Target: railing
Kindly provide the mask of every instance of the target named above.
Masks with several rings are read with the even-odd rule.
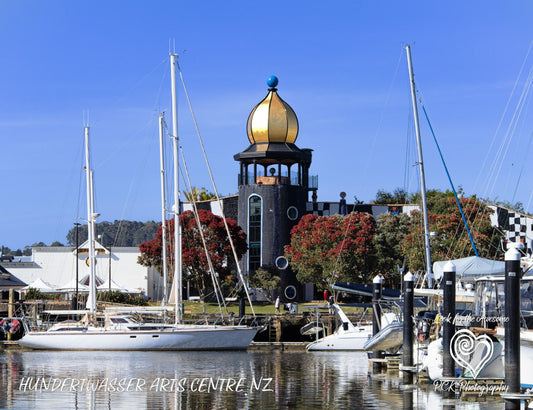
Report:
[[[296,186],[300,185],[298,182],[298,175],[291,175],[290,182],[287,175],[282,175],[280,180],[278,176],[268,176],[258,175],[258,182],[263,181],[264,184],[273,184],[292,185]],[[308,187],[313,190],[318,188],[318,175],[314,175],[308,177]],[[244,185],[250,185],[254,184],[254,176],[249,173],[247,180],[243,179]],[[241,176],[239,173],[238,178],[238,184],[241,184]]]

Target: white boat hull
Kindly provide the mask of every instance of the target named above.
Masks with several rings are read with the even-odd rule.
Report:
[[[528,330],[520,329],[520,372],[521,386],[525,388],[533,388],[533,330]],[[504,327],[497,327],[497,335],[501,337],[502,343],[504,342]]]
[[[520,352],[520,383],[523,388],[533,388],[533,354],[533,331],[521,331]],[[429,344],[427,355],[423,361],[423,368],[427,368],[429,379],[434,380],[442,377],[443,368],[442,361],[442,346],[441,339],[440,339]],[[486,369],[486,373],[481,374],[480,377],[505,377],[504,365],[505,361],[504,353],[503,340],[501,340],[502,344],[501,355],[498,360],[491,363],[491,367]],[[498,328],[498,335],[503,336],[503,329]],[[494,374],[489,372],[494,370]]]
[[[364,350],[370,351],[374,350],[391,351],[396,352],[401,346],[403,342],[403,324],[398,322],[392,322],[385,327],[365,343]]]
[[[244,350],[248,348],[259,329],[254,327],[235,326],[184,325],[155,331],[111,331],[103,329],[90,329],[86,331],[36,332],[29,332],[18,342],[20,346],[31,349],[50,350],[147,350],[151,351],[164,350]]]
[[[306,347],[308,351],[340,350],[363,350],[364,345],[372,335],[372,328],[371,324],[366,326],[362,326],[354,327],[348,331],[344,331],[344,329],[340,328],[330,335],[310,343]]]

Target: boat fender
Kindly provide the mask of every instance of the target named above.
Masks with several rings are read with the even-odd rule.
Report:
[[[17,332],[20,328],[21,326],[20,321],[16,320],[18,319],[13,319],[11,323],[11,327],[9,330],[10,333],[13,334]]]
[[[343,329],[347,331],[348,329],[348,322],[343,322]]]
[[[0,321],[0,327],[6,332],[8,332],[10,329],[12,325],[9,319],[4,319]]]

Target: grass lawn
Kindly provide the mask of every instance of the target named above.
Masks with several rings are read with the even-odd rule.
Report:
[[[220,310],[217,303],[202,303],[198,301],[184,301],[184,314],[199,314],[203,313],[212,314],[219,314]],[[262,315],[275,314],[275,309],[274,304],[264,303],[253,303],[254,313]],[[236,316],[239,311],[239,307],[238,303],[232,302],[226,304],[228,312],[233,312]],[[246,303],[246,314],[251,314],[251,310],[250,306]],[[226,314],[226,313],[223,309],[223,313]]]
[[[200,314],[205,312],[207,314],[219,314],[220,311],[217,303],[202,303],[198,301],[184,301],[184,310],[185,314]],[[275,308],[273,303],[263,302],[253,303],[254,312],[258,315],[270,315],[275,313]],[[314,312],[314,309],[306,308],[309,306],[323,305],[325,307],[320,311],[327,314],[327,303],[323,301],[311,301],[313,302],[301,303],[298,304],[298,313],[309,312]],[[348,314],[362,314],[364,309],[359,307],[347,306],[342,309]],[[236,316],[239,311],[238,303],[232,302],[226,305],[229,312],[233,312]],[[246,314],[251,314],[251,309],[247,302],[246,307]],[[287,313],[282,306],[281,309],[281,313]],[[369,318],[372,316],[368,313]],[[226,311],[222,311],[225,315]]]

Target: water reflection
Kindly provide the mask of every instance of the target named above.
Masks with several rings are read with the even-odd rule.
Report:
[[[119,352],[47,352],[7,350],[0,358],[0,408],[136,409],[237,408],[384,408],[443,408],[442,397],[431,389],[404,390],[399,377],[368,377],[368,360],[364,353],[344,352],[307,353],[303,352]]]

